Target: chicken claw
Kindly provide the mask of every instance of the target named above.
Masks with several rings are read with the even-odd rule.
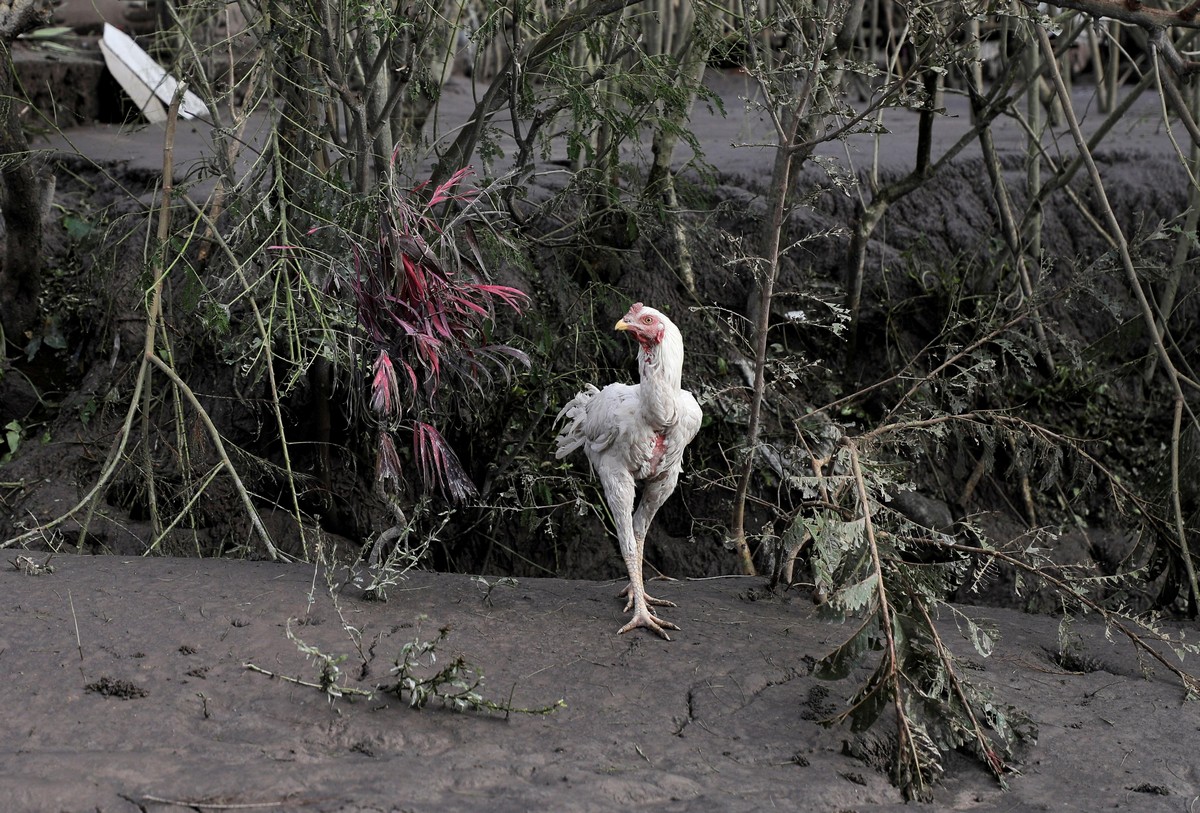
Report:
[[[657,617],[646,611],[635,613],[633,618],[619,630],[618,635],[640,627],[651,630],[667,641],[671,640],[666,630],[680,630],[678,626],[673,623]]]

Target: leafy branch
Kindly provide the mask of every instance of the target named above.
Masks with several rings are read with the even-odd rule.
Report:
[[[447,641],[450,631],[448,627],[441,628],[435,638],[423,639],[419,635],[402,646],[389,673],[396,678],[394,682],[377,684],[370,690],[347,685],[343,679],[342,664],[348,659],[346,654],[332,655],[306,643],[292,632],[289,618],[286,634],[301,653],[317,664],[320,674],[316,682],[267,670],[249,661],[242,665],[245,669],[273,678],[322,691],[332,704],[336,699],[361,697],[370,700],[380,693],[393,695],[415,709],[422,709],[434,700],[449,709],[460,712],[493,712],[506,714],[547,715],[565,707],[565,701],[561,699],[547,706],[526,708],[512,705],[511,699],[502,702],[490,699],[483,694],[484,673],[462,655],[456,655],[440,667],[436,666],[439,648]]]
[[[482,693],[484,675],[480,669],[466,661],[462,655],[454,656],[439,668],[435,668],[439,647],[447,640],[450,631],[448,627],[442,627],[434,639],[422,640],[419,636],[402,647],[390,672],[396,678],[395,682],[377,686],[378,691],[396,696],[413,708],[423,708],[431,701],[437,701],[444,707],[457,711],[483,711],[537,715],[551,714],[566,705],[562,698],[549,706],[530,708],[511,706],[511,700],[501,703],[486,698]]]
[[[1007,770],[1006,759],[1015,740],[1034,738],[1033,728],[1017,710],[998,705],[962,677],[958,661],[944,644],[929,611],[928,602],[941,603],[934,588],[939,584],[938,567],[922,568],[898,556],[899,539],[890,542],[891,552],[886,554],[876,526],[877,508],[860,456],[858,440],[844,439],[857,513],[851,520],[826,520],[841,526],[847,533],[815,535],[816,557],[823,562],[819,579],[835,584],[828,606],[840,612],[862,613],[862,619],[846,641],[819,662],[814,674],[825,679],[842,679],[871,652],[881,652],[874,670],[851,700],[848,709],[826,722],[839,725],[849,721],[856,732],[873,726],[888,705],[893,709],[896,743],[891,769],[892,778],[907,799],[930,800],[933,784],[944,773],[941,752],[967,744],[1002,784]],[[975,649],[985,657],[991,652],[990,639],[969,622]]]
[[[442,627],[433,639],[423,638],[419,632],[423,615],[418,618],[417,634],[402,646],[389,673],[395,681],[377,684],[369,689],[352,686],[345,681],[342,666],[349,657],[345,654],[331,654],[304,641],[292,631],[292,618],[286,622],[286,637],[319,669],[316,681],[283,675],[247,662],[242,665],[248,670],[320,691],[326,695],[331,705],[336,699],[361,697],[371,699],[382,693],[396,696],[412,708],[422,709],[431,701],[438,701],[443,707],[462,712],[495,712],[542,715],[552,713],[566,704],[562,699],[546,707],[526,708],[513,706],[511,701],[495,701],[483,695],[484,676],[482,671],[459,653],[438,667],[439,650],[449,639],[450,627]],[[318,534],[317,556],[319,563],[314,565],[312,587],[307,598],[310,608],[317,600],[318,575],[323,569],[326,593],[340,621],[342,630],[352,643],[361,661],[360,674],[365,678],[382,634],[371,647],[364,646],[364,631],[348,622],[339,595],[344,584],[338,584],[328,563],[335,559],[336,550],[326,548],[323,535]],[[404,578],[404,572],[389,571],[377,574],[369,589],[382,591],[379,580],[385,577],[389,586]],[[361,579],[355,577],[352,569],[350,578],[361,586]],[[490,602],[490,585],[484,602]],[[496,584],[516,581],[499,579]],[[407,544],[396,547],[408,550]]]
[[[288,619],[286,626],[286,637],[294,643],[299,651],[319,665],[319,679],[315,682],[270,671],[249,662],[243,664],[244,668],[264,675],[307,687],[318,689],[324,693],[331,704],[338,698],[359,696],[369,699],[374,695],[373,691],[360,689],[342,684],[342,675],[341,664],[347,660],[347,655],[330,655],[317,648],[306,643],[292,632],[291,625],[292,619]]]

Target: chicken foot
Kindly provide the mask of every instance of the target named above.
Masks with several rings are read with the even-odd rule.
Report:
[[[652,596],[643,589],[643,594],[648,605],[666,607],[677,607],[678,605],[671,601]],[[631,588],[632,582],[619,593],[617,597],[627,599],[623,612],[630,612],[634,605]],[[644,564],[644,535],[637,538],[637,560]],[[644,508],[639,506],[639,513],[643,513]],[[634,522],[638,521],[637,515],[635,514]],[[646,521],[647,527],[650,522]],[[643,575],[643,585],[645,580]]]
[[[671,640],[666,630],[679,630],[678,626],[653,614],[649,608],[649,598],[645,592],[642,577],[642,565],[635,549],[626,553],[623,545],[624,558],[630,575],[629,598],[626,611],[633,609],[633,618],[618,631],[618,635],[640,627],[651,630],[667,641]]]
[[[657,598],[642,590],[648,606],[675,607],[679,606],[675,602],[668,600]],[[631,586],[627,585],[616,597],[627,599],[624,611],[629,612],[633,607],[633,602],[631,590]]]

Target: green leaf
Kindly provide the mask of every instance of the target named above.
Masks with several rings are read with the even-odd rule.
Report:
[[[855,613],[872,604],[878,590],[878,575],[872,572],[868,577],[854,584],[839,590],[830,597],[830,602],[843,609],[849,614]]]
[[[74,240],[80,240],[92,234],[95,229],[94,225],[72,214],[68,214],[63,217],[63,226],[69,239]]]
[[[982,628],[972,620],[967,618],[968,633],[972,644],[977,652],[983,657],[989,657],[994,650],[994,646],[995,642],[991,631]]]
[[[22,38],[39,39],[50,38],[63,35],[67,35],[72,33],[72,28],[61,26],[54,26],[40,28],[22,35]]]
[[[14,419],[4,426],[5,438],[9,450],[8,455],[15,454],[20,446],[22,428],[19,422]]]
[[[851,699],[852,712],[850,712],[851,730],[855,732],[861,732],[870,728],[888,706],[893,691],[888,676],[889,661],[885,658],[880,660],[878,666],[865,685]]]

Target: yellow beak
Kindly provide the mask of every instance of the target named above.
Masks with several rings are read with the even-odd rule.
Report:
[[[614,328],[615,330],[624,331],[630,329],[631,326],[622,319],[617,321],[617,322]]]

